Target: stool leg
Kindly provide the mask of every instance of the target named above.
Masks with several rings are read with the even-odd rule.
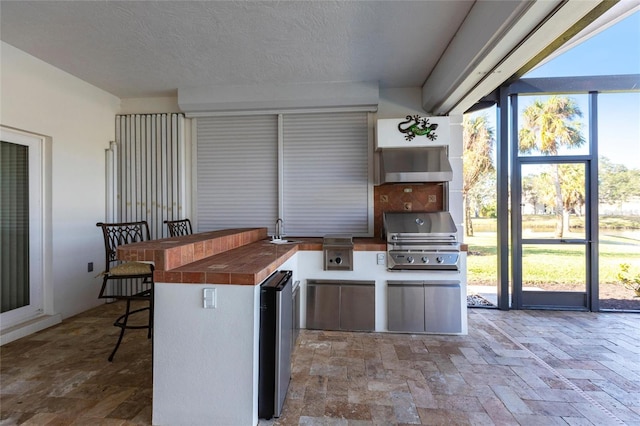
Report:
[[[121,327],[121,331],[117,342],[116,345],[113,350],[108,359],[109,362],[112,362],[116,352],[118,349],[120,345],[123,338],[129,315],[130,309],[130,300],[127,299],[126,310],[125,314],[123,316],[123,321],[122,325],[117,326]],[[116,324],[117,325],[117,321]]]

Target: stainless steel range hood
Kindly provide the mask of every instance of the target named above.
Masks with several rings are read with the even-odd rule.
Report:
[[[380,183],[401,183],[444,182],[450,182],[453,178],[453,172],[448,157],[448,146],[434,146],[432,147],[417,147],[385,148],[381,149],[380,156]]]

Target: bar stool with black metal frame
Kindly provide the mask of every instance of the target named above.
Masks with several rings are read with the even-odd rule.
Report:
[[[147,338],[152,338],[153,318],[153,276],[154,266],[150,263],[131,261],[126,262],[120,261],[116,258],[117,247],[126,244],[149,240],[150,236],[149,228],[146,220],[137,222],[109,223],[96,223],[102,230],[104,239],[106,258],[106,265],[103,274],[103,282],[98,298],[107,299],[126,300],[126,308],[124,314],[117,318],[113,325],[120,328],[120,334],[116,344],[108,359],[111,363],[122,341],[126,329],[148,329]],[[148,321],[142,325],[129,324],[129,320],[131,316],[148,310]],[[131,303],[136,300],[148,301],[148,306],[131,310]]]
[[[178,220],[166,220],[163,222],[167,225],[170,237],[183,236],[192,234],[192,228],[191,223],[189,219],[182,219]]]

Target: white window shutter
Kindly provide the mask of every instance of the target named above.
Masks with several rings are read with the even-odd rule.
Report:
[[[273,227],[278,210],[277,118],[273,115],[235,117],[197,117],[197,187],[196,200],[198,232],[218,229],[240,227]]]
[[[331,233],[347,233],[363,236],[369,233],[368,194],[368,124],[366,112],[341,113],[288,114],[283,117],[283,138],[284,208],[283,217],[287,234],[301,236],[321,236]]]

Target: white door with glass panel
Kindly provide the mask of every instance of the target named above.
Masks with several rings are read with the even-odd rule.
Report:
[[[43,296],[42,249],[43,243],[42,228],[42,160],[43,138],[10,129],[2,128],[0,132],[0,300],[1,309],[0,320],[2,330],[38,316],[43,313]]]

